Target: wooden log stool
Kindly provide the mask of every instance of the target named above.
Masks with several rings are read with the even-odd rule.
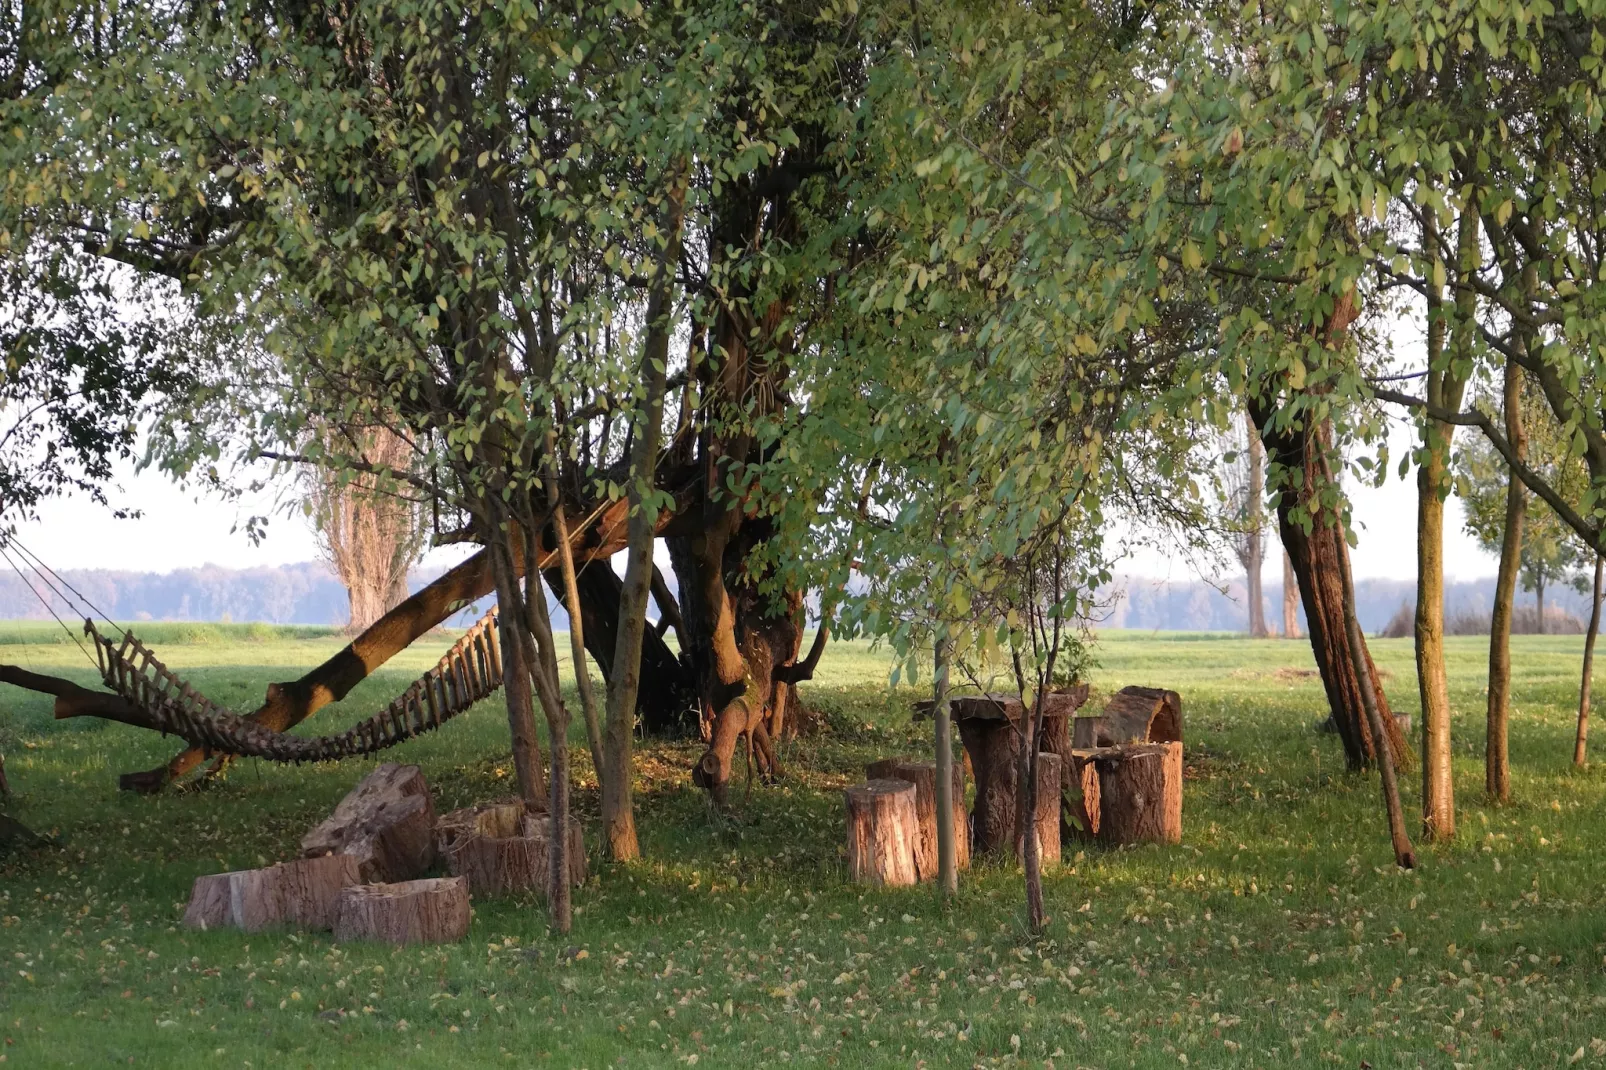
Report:
[[[1074,749],[1089,749],[1135,742],[1179,742],[1183,739],[1181,697],[1177,692],[1163,689],[1129,686],[1112,696],[1103,713],[1095,717],[1077,717],[1073,726],[1071,744]]]
[[[522,801],[511,800],[455,811],[443,816],[437,824],[437,841],[451,874],[467,878],[469,888],[475,895],[492,896],[530,890],[545,895],[550,871],[550,818],[544,814],[527,814]],[[568,829],[567,860],[570,883],[578,887],[586,878],[587,868],[581,823],[571,816]]]
[[[355,886],[344,890],[339,898],[334,933],[336,941],[369,940],[397,944],[457,942],[466,935],[470,920],[469,889],[467,880],[461,876]]]
[[[938,815],[936,795],[937,771],[935,762],[923,762],[901,759],[887,759],[867,764],[866,780],[891,779],[913,783],[916,790],[916,811],[919,830],[915,850],[916,874],[920,880],[936,879],[938,869],[937,828]],[[956,869],[962,870],[968,868],[970,857],[968,822],[965,806],[962,769],[956,764],[953,768],[952,806],[950,816],[954,839]]]
[[[907,780],[876,779],[845,791],[848,872],[850,879],[859,883],[888,886],[914,885],[918,878],[915,860],[916,845],[919,838],[915,785]]]
[[[185,926],[204,930],[232,927],[252,933],[275,925],[327,930],[334,926],[337,899],[344,889],[361,884],[358,860],[344,854],[293,860],[264,868],[198,876],[182,922]]]
[[[419,766],[384,763],[365,777],[338,805],[330,816],[310,831],[301,842],[302,857],[342,854],[356,858],[363,882],[395,882],[421,877],[436,860],[435,824],[436,816],[428,788]]]
[[[1091,758],[1097,772],[1099,799],[1099,817],[1095,834],[1100,842],[1112,845],[1146,842],[1181,843],[1182,794],[1182,743],[1173,741],[1164,743],[1132,744],[1100,749]]]

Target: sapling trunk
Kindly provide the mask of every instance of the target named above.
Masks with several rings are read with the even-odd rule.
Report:
[[[1526,513],[1526,492],[1515,472],[1509,472],[1504,533],[1491,624],[1486,723],[1486,793],[1495,800],[1504,802],[1510,799],[1510,779],[1508,749],[1508,728],[1510,693],[1510,635]],[[1504,396],[1506,434],[1514,452],[1520,460],[1526,456],[1526,437],[1521,414],[1521,368],[1508,360],[1505,371]]]
[[[934,703],[936,784],[935,791],[937,817],[938,883],[939,892],[945,899],[957,893],[957,852],[953,819],[953,758],[951,734],[951,711],[949,701],[949,673],[950,643],[945,630],[936,639],[934,665],[935,687]]]
[[[1600,626],[1603,588],[1603,568],[1606,564],[1606,560],[1597,555],[1595,563],[1591,613],[1586,634],[1573,761],[1575,767],[1582,768],[1587,765],[1586,750],[1592,687],[1592,673],[1594,649]]]
[[[604,756],[601,724],[586,651],[583,615],[572,551],[569,542],[566,516],[551,466],[555,461],[550,461],[546,479],[546,489],[558,553],[564,592],[564,607],[569,620],[571,655],[593,765],[600,786],[604,776]],[[547,448],[550,457],[556,442],[549,435]]]

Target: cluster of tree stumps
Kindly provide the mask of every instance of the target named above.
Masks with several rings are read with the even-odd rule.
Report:
[[[300,858],[257,869],[205,875],[196,880],[184,919],[185,926],[203,929],[230,927],[253,931],[277,926],[332,931],[337,940],[373,940],[398,944],[454,942],[467,935],[471,897],[526,891],[547,892],[553,851],[547,814],[529,814],[521,800],[502,801],[455,811],[436,817],[430,791],[418,766],[386,763],[374,770],[343,799],[331,816],[303,837]],[[585,880],[586,857],[579,823],[571,819],[562,855],[570,884]],[[437,875],[442,864],[449,875]]]
[[[984,695],[953,698],[950,707],[975,787],[974,802],[966,821],[961,768],[955,767],[954,819],[961,868],[974,856],[1023,856],[1025,834],[1035,835],[1041,861],[1058,862],[1065,839],[1116,845],[1145,842],[1178,843],[1181,838],[1182,780],[1182,715],[1180,695],[1173,691],[1130,686],[1115,694],[1099,716],[1076,716],[1089,694],[1085,685],[1044,696],[1039,745],[1036,806],[1029,820],[1022,820],[1019,768],[1028,708],[1014,695]],[[922,845],[935,842],[935,764],[889,759],[867,767],[867,783],[846,791],[849,878],[872,884],[908,884],[935,875],[935,850],[922,854]],[[931,702],[917,703],[917,716],[930,716]]]

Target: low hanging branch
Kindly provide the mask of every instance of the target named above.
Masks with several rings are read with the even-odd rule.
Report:
[[[1590,524],[1538,473],[1521,458],[1508,440],[1495,426],[1490,417],[1478,410],[1458,411],[1446,409],[1405,393],[1374,385],[1371,390],[1378,399],[1420,411],[1440,422],[1478,428],[1507,462],[1511,469],[1526,486],[1548,504],[1560,519],[1570,528],[1597,554],[1606,554],[1606,534],[1599,528]]]

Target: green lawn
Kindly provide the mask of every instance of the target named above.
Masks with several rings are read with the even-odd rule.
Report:
[[[1182,847],[1070,851],[1044,881],[1052,922],[1043,942],[1024,938],[1020,876],[1008,867],[967,872],[958,901],[944,908],[929,889],[871,892],[844,883],[840,792],[872,757],[929,752],[928,727],[909,723],[911,688],[887,686],[888,658],[863,646],[833,646],[804,699],[827,715],[828,733],[786,745],[784,784],[734,791],[736,814],[715,816],[688,780],[696,745],[648,746],[641,756],[638,802],[644,860],[624,868],[594,863],[568,938],[549,936],[536,898],[478,902],[469,940],[458,946],[405,949],[333,944],[325,934],[192,932],[176,927],[195,875],[282,859],[369,766],[239,767],[217,791],[146,799],[117,792],[116,773],[156,765],[174,743],[114,724],[52,721],[41,698],[0,688],[0,735],[21,821],[59,836],[59,847],[0,859],[0,1057],[13,1065],[300,1066],[942,1066],[1492,1066],[1606,1065],[1606,827],[1600,820],[1606,765],[1578,775],[1569,767],[1579,639],[1519,637],[1512,733],[1515,803],[1497,808],[1482,802],[1483,639],[1449,639],[1461,838],[1450,848],[1425,848],[1415,874],[1393,869],[1376,780],[1346,775],[1337,738],[1314,732],[1324,705],[1305,644],[1213,636],[1112,632],[1101,641],[1097,688],[1158,683],[1183,692],[1188,750]],[[222,703],[251,707],[268,681],[295,677],[342,642],[328,631],[145,625],[168,663]],[[494,699],[455,724],[386,756],[422,765],[442,811],[511,790],[504,721]],[[82,654],[57,631],[0,621],[0,660],[92,678]],[[423,642],[309,727],[331,732],[390,696],[450,643],[445,635]],[[1373,642],[1395,708],[1416,709],[1410,643]],[[594,832],[597,796],[589,765],[578,772],[577,804]]]

